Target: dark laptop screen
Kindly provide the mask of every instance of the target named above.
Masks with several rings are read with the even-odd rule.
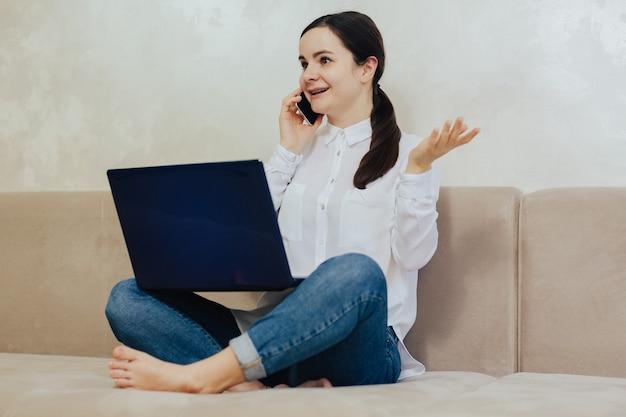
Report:
[[[109,170],[108,176],[133,268],[139,285],[148,289],[217,290],[283,289],[292,284],[273,206],[261,162],[254,160]]]

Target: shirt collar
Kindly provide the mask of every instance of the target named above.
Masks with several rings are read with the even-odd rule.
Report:
[[[343,129],[337,127],[329,123],[328,125],[329,133],[326,138],[325,145],[328,146],[342,131],[345,135],[346,143],[350,146],[370,138],[372,133],[371,123],[369,118],[358,123]]]

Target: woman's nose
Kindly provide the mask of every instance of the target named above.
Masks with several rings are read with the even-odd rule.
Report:
[[[303,79],[307,81],[314,80],[318,79],[318,73],[314,66],[310,65],[305,68],[305,69],[303,73]]]

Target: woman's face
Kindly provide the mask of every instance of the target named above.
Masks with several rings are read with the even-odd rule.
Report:
[[[300,86],[311,103],[313,110],[322,114],[326,114],[330,123],[339,127],[346,127],[368,118],[371,113],[372,105],[372,94],[371,79],[376,66],[371,69],[371,58],[366,64],[360,65],[355,63],[352,53],[346,48],[338,37],[328,27],[320,27],[309,30],[302,36],[299,45],[300,61],[303,69],[300,79]]]

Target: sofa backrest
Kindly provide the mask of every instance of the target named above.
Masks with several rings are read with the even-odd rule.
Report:
[[[520,205],[520,370],[531,372],[570,373],[626,377],[626,188],[568,188],[538,191],[526,195]]]
[[[523,195],[515,188],[485,187],[442,187],[439,205],[439,249],[429,264],[420,271],[418,291],[418,318],[406,339],[408,349],[431,370],[474,371],[498,376],[520,371],[577,373],[626,377],[626,238],[626,188],[554,189]],[[116,343],[103,314],[110,289],[118,281],[133,275],[110,192],[96,192],[46,192],[0,193],[0,352],[11,352],[108,357]],[[237,309],[255,305],[260,293],[220,294],[206,295]]]
[[[0,193],[0,261],[3,266],[0,294],[0,313],[3,318],[0,340],[0,351],[91,356],[108,356],[116,343],[110,331],[103,312],[110,289],[117,281],[133,275],[110,192],[96,192]],[[479,371],[497,375],[516,371],[516,271],[518,190],[511,188],[442,187],[439,205],[440,242],[437,253],[429,265],[420,272],[418,323],[406,338],[409,349],[432,370],[447,369]],[[260,293],[209,293],[203,295],[236,308],[251,308],[256,302]]]
[[[433,259],[419,273],[418,296],[418,313],[416,323],[405,340],[412,353],[425,364],[428,370],[459,370],[481,372],[497,376],[513,373],[517,370],[517,289],[518,211],[521,193],[518,189],[493,187],[442,187],[438,204],[439,246]]]
[[[110,289],[116,281],[133,275],[110,192],[27,192],[27,193],[0,193],[0,305],[0,352],[13,352],[89,356],[109,356],[115,342],[104,316],[104,308]]]

